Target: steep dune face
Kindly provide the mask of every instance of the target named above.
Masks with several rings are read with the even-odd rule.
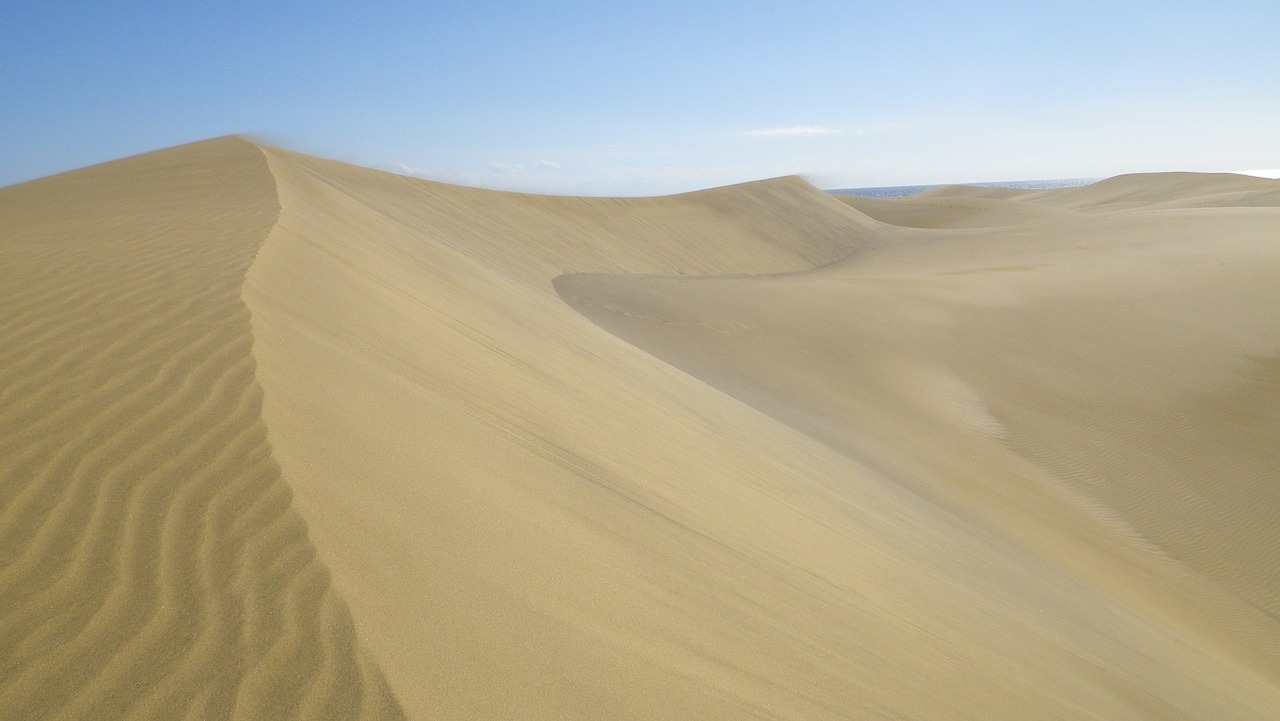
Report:
[[[807,643],[776,653],[768,629],[804,593],[832,594],[797,579],[786,558],[839,545],[798,541],[830,534],[805,518],[832,513],[817,500],[835,491],[831,454],[601,331],[556,298],[549,279],[567,269],[721,273],[796,269],[836,259],[875,234],[875,225],[801,182],[786,180],[692,196],[631,201],[538,198],[452,188],[268,151],[281,190],[282,216],[251,272],[248,293],[273,445],[365,639],[378,654],[407,710],[430,718],[569,717],[668,718],[758,715],[784,698],[777,716],[829,716],[843,705],[806,690],[814,683],[834,685],[850,710],[865,707],[822,661],[834,648],[815,655],[823,630],[816,618],[805,618]],[[756,580],[740,588],[739,574]]]
[[[243,276],[277,215],[274,184],[261,152],[246,141],[224,139],[133,158],[0,191],[0,507],[0,715],[7,719],[394,718],[400,715],[377,670],[358,654],[347,609],[331,590],[273,459],[260,412],[261,390],[255,381],[248,310],[239,298]]]

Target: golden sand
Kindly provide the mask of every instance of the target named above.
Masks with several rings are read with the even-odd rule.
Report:
[[[900,200],[831,197],[792,177],[663,198],[585,199],[498,193],[404,178],[225,137],[0,189],[0,717],[22,719],[564,719],[1280,719],[1280,183],[1231,175],[1126,175],[1083,188],[1033,192],[943,189]]]

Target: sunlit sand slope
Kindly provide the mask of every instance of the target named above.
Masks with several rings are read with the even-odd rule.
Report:
[[[610,336],[565,305],[554,293],[550,278],[566,269],[719,273],[791,270],[836,260],[875,235],[875,224],[798,180],[787,179],[675,198],[625,201],[542,198],[454,188],[269,150],[283,205],[280,221],[257,259],[247,287],[273,445],[368,645],[375,649],[406,709],[425,718],[679,718],[830,713],[866,706],[825,661],[840,648],[815,653],[805,643],[775,652],[771,627],[797,597],[814,592],[785,558],[810,546],[812,514],[830,514],[818,499],[792,509],[788,498],[825,497],[833,477],[828,453],[786,458],[804,439]],[[840,688],[840,703],[808,689],[815,683]],[[818,643],[824,623],[809,617],[808,643]],[[768,712],[781,696],[791,709]],[[755,547],[779,548],[777,560]]]
[[[400,714],[376,668],[359,656],[346,606],[335,596],[272,458],[254,368],[248,311],[239,298],[244,275],[277,215],[275,186],[260,150],[245,141],[225,139],[143,156],[0,190],[0,718],[11,719],[399,718]]]
[[[817,271],[769,278],[683,279],[566,276],[556,281],[563,296],[604,327],[841,451],[876,466],[898,482],[1004,534],[1185,634],[1188,645],[1178,662],[1191,662],[1193,647],[1229,659],[1273,687],[1280,674],[1280,329],[1280,214],[1250,202],[1275,191],[1273,181],[1209,176],[1199,197],[1193,192],[1197,176],[1119,178],[1101,189],[1068,191],[1068,201],[1045,193],[1027,197],[1047,206],[1072,205],[1089,214],[1021,225],[1014,222],[1034,214],[1015,208],[980,231],[897,230],[886,244]],[[872,208],[881,219],[907,218],[923,205],[954,209],[949,193],[884,203]],[[1180,671],[1204,680],[1224,667],[1207,657]],[[1253,711],[1261,717],[1275,714],[1274,705]]]
[[[424,718],[1263,718],[1277,714],[1272,618],[1188,563],[1165,554],[1080,484],[1057,484],[1050,462],[1008,447],[1000,409],[967,374],[981,353],[953,362],[944,319],[989,305],[977,268],[940,261],[967,282],[939,285],[930,305],[888,291],[905,271],[892,268],[867,280],[842,280],[843,264],[812,275],[776,275],[875,254],[896,255],[907,235],[791,178],[663,199],[569,201],[447,187],[267,149],[283,207],[246,283],[259,375],[274,450],[364,643],[375,654],[408,714]],[[813,293],[826,272],[862,294]],[[725,279],[619,279],[620,275],[738,275]],[[554,293],[636,345],[595,326]]]

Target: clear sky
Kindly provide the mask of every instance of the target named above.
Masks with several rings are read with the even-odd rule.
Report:
[[[0,186],[149,150],[226,134],[243,134],[299,151],[450,182],[537,192],[601,195],[667,193],[798,172],[824,188],[1095,176],[1162,170],[1243,170],[1280,167],[1280,6],[1272,0],[945,1],[657,0],[403,2],[186,0],[97,2],[7,2],[0,11]]]

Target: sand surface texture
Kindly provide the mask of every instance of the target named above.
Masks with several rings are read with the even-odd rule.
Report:
[[[1129,175],[1082,188],[1035,192],[941,189],[898,201],[831,197],[792,177],[657,199],[569,199],[482,191],[405,178],[225,138],[154,153],[0,190],[0,717],[23,719],[1240,719],[1280,718],[1280,184],[1232,175]]]

